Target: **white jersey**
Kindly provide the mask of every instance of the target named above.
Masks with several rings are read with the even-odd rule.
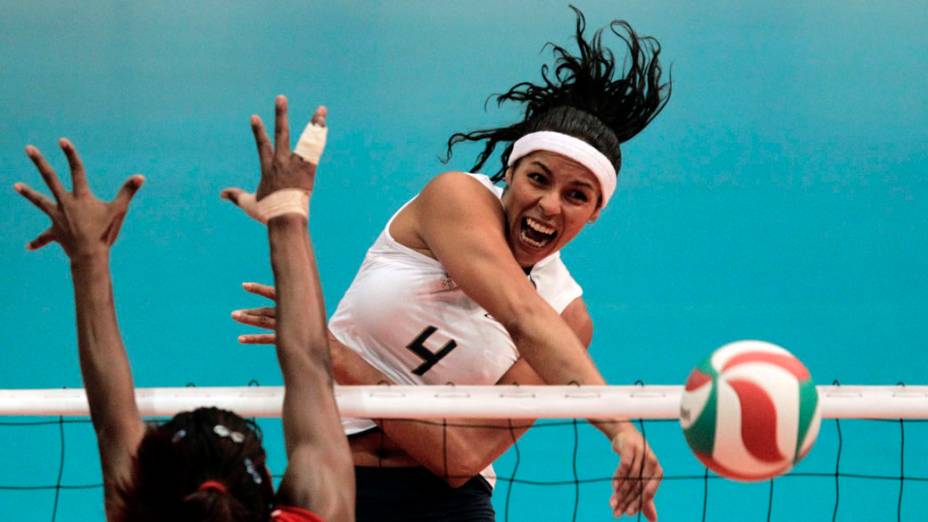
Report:
[[[494,385],[520,357],[515,345],[505,328],[461,290],[449,276],[440,262],[399,243],[391,236],[389,229],[397,211],[368,251],[360,269],[329,322],[329,328],[336,338],[396,384],[459,384]],[[582,295],[582,289],[574,280],[561,260],[558,252],[535,265],[528,276],[541,296],[560,314],[573,301]],[[346,419],[342,421],[348,435],[375,427],[369,419]],[[499,198],[503,192],[486,175],[470,174]]]

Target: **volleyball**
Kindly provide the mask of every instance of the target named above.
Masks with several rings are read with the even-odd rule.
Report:
[[[785,348],[763,341],[743,340],[724,345],[713,353],[689,374],[681,400],[680,423],[689,446],[702,463],[720,475],[737,481],[761,481],[786,473],[808,453],[818,434],[820,425],[820,407],[816,387],[807,368]]]

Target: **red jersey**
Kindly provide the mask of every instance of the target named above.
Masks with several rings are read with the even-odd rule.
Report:
[[[288,506],[277,506],[272,512],[270,518],[271,522],[325,522],[319,516],[303,508]]]

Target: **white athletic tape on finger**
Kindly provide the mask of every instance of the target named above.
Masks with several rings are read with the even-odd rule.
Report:
[[[260,214],[264,219],[264,223],[275,217],[288,214],[297,214],[302,216],[308,220],[309,212],[309,207],[310,191],[299,189],[282,189],[274,192],[265,197],[258,202],[258,209]]]
[[[318,165],[326,144],[327,131],[327,127],[321,126],[314,123],[310,122],[303,131],[293,152],[311,164]]]

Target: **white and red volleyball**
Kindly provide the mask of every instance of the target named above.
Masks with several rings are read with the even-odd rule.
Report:
[[[785,473],[806,455],[816,439],[820,425],[820,410],[817,390],[807,368],[786,349],[764,341],[746,340],[723,345],[691,372],[682,395],[680,420],[687,442],[699,460],[706,466],[722,476],[738,481],[761,481]]]

